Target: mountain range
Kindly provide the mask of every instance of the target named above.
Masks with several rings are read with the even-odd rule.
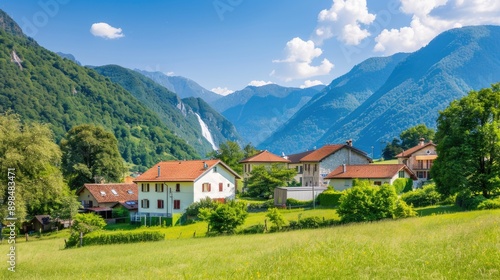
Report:
[[[214,103],[214,107],[221,109],[225,108],[222,114],[233,123],[242,137],[248,142],[257,145],[267,138],[281,125],[291,117],[315,95],[322,90],[325,86],[316,86],[304,89],[296,88],[284,87],[274,84],[270,84],[258,87],[249,86],[240,91],[235,92],[218,100]]]
[[[368,59],[353,68],[350,72],[336,79],[321,93],[315,97],[272,135],[258,146],[279,153],[293,153],[329,143],[342,143],[351,138],[357,147],[366,151],[374,150],[375,158],[380,154],[381,148],[404,130],[412,126],[423,123],[435,129],[439,110],[446,108],[450,102],[466,95],[469,91],[489,87],[500,80],[500,26],[472,26],[449,30],[439,35],[426,46],[411,54],[396,54],[389,57]]]

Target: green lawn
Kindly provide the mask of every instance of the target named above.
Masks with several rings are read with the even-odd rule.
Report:
[[[93,246],[64,250],[62,238],[17,244],[17,265],[15,274],[8,271],[6,261],[2,261],[4,269],[0,270],[0,279],[256,279],[260,278],[267,279],[500,279],[500,210],[488,210],[436,215],[399,220],[391,220],[362,224],[354,224],[314,230],[306,230],[267,234],[227,236],[207,238],[192,238],[170,239],[160,242],[117,245]],[[298,212],[291,211],[284,214],[295,220]],[[9,251],[5,242],[0,247],[3,252]],[[311,212],[328,210],[310,210],[302,212],[303,216]],[[254,219],[255,214],[248,219]]]

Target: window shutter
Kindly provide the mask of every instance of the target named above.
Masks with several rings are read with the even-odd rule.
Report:
[[[208,192],[211,192],[211,185],[209,182],[208,187]]]
[[[223,183],[219,183],[219,192],[222,192],[223,190]]]

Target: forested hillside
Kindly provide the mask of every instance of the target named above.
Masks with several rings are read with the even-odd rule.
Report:
[[[16,32],[11,31],[21,30],[10,23],[12,20],[2,12],[0,18],[0,46],[0,113],[11,110],[20,115],[22,120],[48,123],[55,134],[58,142],[71,127],[79,124],[88,123],[99,125],[114,133],[119,142],[120,153],[126,161],[142,166],[149,167],[161,159],[186,159],[199,157],[195,150],[183,140],[171,132],[151,110],[144,106],[128,92],[93,70],[82,67],[39,46],[34,40]]]

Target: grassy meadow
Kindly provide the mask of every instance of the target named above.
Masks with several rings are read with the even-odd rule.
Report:
[[[63,238],[57,238],[17,244],[17,265],[15,273],[8,271],[6,262],[2,261],[4,269],[0,270],[0,279],[500,279],[500,210],[487,210],[435,215],[394,221],[390,220],[363,224],[353,224],[328,228],[253,235],[242,235],[201,238],[191,238],[169,239],[159,242],[116,245],[94,246],[63,250]],[[289,212],[284,215],[296,219],[298,212]],[[5,252],[9,251],[5,242],[0,247]],[[310,210],[311,212],[328,210]],[[302,211],[304,216],[309,211]]]

